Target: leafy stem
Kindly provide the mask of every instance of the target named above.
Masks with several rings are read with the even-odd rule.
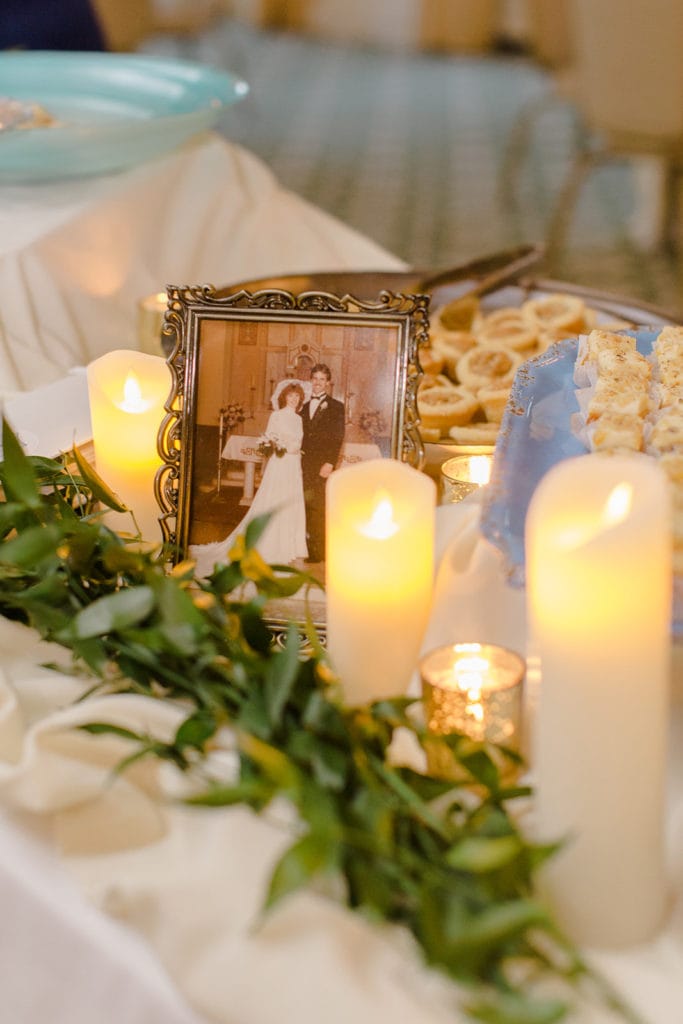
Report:
[[[173,702],[187,712],[170,743],[102,721],[83,727],[94,736],[111,732],[134,745],[120,770],[141,757],[165,758],[182,771],[193,771],[206,787],[190,800],[213,808],[243,803],[259,812],[283,796],[296,808],[301,826],[273,873],[265,902],[267,908],[302,886],[333,878],[340,882],[348,906],[374,918],[409,928],[425,959],[464,986],[469,1017],[494,1024],[554,1024],[569,1012],[572,985],[583,985],[632,1024],[636,1018],[563,937],[534,894],[535,870],[554,850],[530,842],[517,824],[514,801],[528,790],[503,786],[496,759],[507,755],[459,735],[439,740],[427,735],[404,697],[359,707],[344,706],[324,650],[310,621],[304,626],[313,655],[301,657],[298,628],[290,625],[284,646],[276,647],[264,612],[268,600],[307,590],[314,582],[305,574],[264,564],[255,547],[266,520],[255,519],[230,553],[230,561],[206,580],[195,581],[191,562],[170,568],[167,553],[115,532],[103,523],[97,505],[127,511],[77,450],[61,460],[27,458],[7,423],[3,422],[4,461],[0,467],[0,614],[20,621],[72,651],[76,667],[96,681],[91,690],[130,691]],[[444,743],[458,773],[455,781],[392,763],[391,747],[397,728],[411,731],[418,749],[435,742]],[[206,783],[209,755],[226,725],[233,731],[238,766],[234,778]],[[551,999],[543,994],[549,980],[560,987]]]

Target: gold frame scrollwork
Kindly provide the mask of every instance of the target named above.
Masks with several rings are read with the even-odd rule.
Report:
[[[162,463],[155,480],[156,498],[161,510],[160,521],[163,534],[172,562],[183,558],[188,547],[190,504],[193,483],[194,429],[197,404],[198,371],[203,326],[206,321],[286,322],[290,324],[326,324],[345,327],[352,332],[360,327],[386,325],[394,328],[395,352],[390,455],[421,469],[424,461],[424,447],[418,430],[417,391],[420,375],[418,348],[427,341],[429,296],[382,291],[371,301],[347,294],[340,296],[318,290],[296,294],[280,289],[231,292],[204,286],[168,286],[167,291],[168,302],[163,325],[162,336],[172,379],[171,391],[165,406],[166,412],[159,434],[158,448]]]

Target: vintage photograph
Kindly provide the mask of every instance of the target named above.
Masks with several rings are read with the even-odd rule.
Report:
[[[383,457],[403,457],[407,427],[406,394],[414,394],[414,368],[410,370],[413,339],[406,317],[353,312],[287,311],[248,307],[222,316],[189,317],[180,348],[184,368],[180,489],[177,535],[185,554],[196,560],[198,577],[210,575],[215,565],[227,562],[236,539],[254,517],[270,512],[272,517],[256,546],[266,562],[304,570],[325,583],[325,495],[328,476],[346,464]]]

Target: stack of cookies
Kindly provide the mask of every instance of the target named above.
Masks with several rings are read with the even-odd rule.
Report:
[[[659,333],[648,357],[636,351],[636,338],[597,329],[580,338],[574,375],[580,412],[579,434],[590,450],[604,452],[642,452],[658,461],[670,480],[673,500],[674,572],[683,572],[683,327],[667,326]]]
[[[524,361],[542,352],[556,341],[577,336],[595,325],[597,314],[580,297],[556,293],[528,300],[518,307],[506,306],[485,314],[476,298],[466,297],[436,309],[430,319],[429,345],[419,352],[424,375],[418,394],[418,409],[423,440],[434,442],[444,440],[465,445],[494,445],[516,372]],[[612,324],[615,329],[627,324]]]

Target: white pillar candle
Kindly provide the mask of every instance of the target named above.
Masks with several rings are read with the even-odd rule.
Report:
[[[626,946],[648,939],[662,922],[666,897],[663,837],[671,614],[672,562],[670,504],[667,482],[655,462],[645,456],[606,456],[593,454],[561,462],[544,477],[532,499],[526,525],[526,569],[531,655],[540,663],[540,684],[532,729],[532,766],[536,794],[535,811],[539,838],[554,840],[567,837],[567,846],[549,863],[544,881],[560,922],[578,943],[608,947]]]
[[[157,438],[171,384],[170,374],[164,359],[139,352],[124,350],[110,352],[89,365],[87,370],[90,408],[97,471],[110,487],[133,512],[143,539],[160,542],[159,508],[154,493],[154,477],[161,463],[157,450]]]
[[[430,610],[433,582],[433,563],[436,486],[430,478],[407,465],[391,459],[375,459],[348,466],[332,474],[327,483],[327,645],[332,666],[340,678],[346,701],[354,704],[403,694],[414,670]]]

